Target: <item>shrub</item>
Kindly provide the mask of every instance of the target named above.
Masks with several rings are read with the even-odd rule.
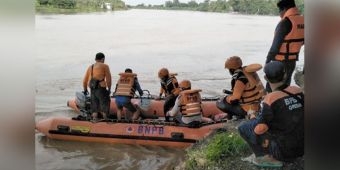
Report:
[[[188,151],[186,163],[185,162],[186,169],[209,169],[215,165],[216,163],[220,162],[225,158],[231,158],[243,155],[250,151],[249,147],[246,142],[242,139],[238,133],[230,132],[225,132],[223,133],[218,133],[213,137],[209,140],[207,144],[194,148]]]
[[[48,5],[49,1],[50,0],[37,0],[40,6],[41,5]]]
[[[214,137],[211,143],[208,144],[206,148],[206,158],[210,161],[214,161],[224,157],[234,156],[238,156],[244,153],[248,148],[248,146],[246,142],[240,137],[238,133],[234,133],[231,132],[227,133],[220,133],[215,136]]]

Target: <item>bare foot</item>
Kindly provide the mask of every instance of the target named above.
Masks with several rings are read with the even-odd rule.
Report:
[[[220,114],[216,114],[213,118],[214,121],[220,121],[228,116],[228,114],[226,113],[218,113]]]

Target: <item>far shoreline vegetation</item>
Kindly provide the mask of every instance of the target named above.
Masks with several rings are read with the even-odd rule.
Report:
[[[183,3],[178,0],[167,1],[162,5],[154,5],[141,3],[136,5],[126,5],[124,0],[35,0],[36,13],[57,13],[79,13],[83,12],[87,13],[89,12],[112,11],[120,10],[137,9],[145,9],[168,10],[177,10],[196,11],[207,12],[230,13],[235,13],[251,15],[278,15],[278,10],[276,6],[277,0],[206,0],[203,2],[198,3],[194,0],[190,1],[187,3]],[[304,12],[304,0],[295,0],[297,6],[303,15]]]
[[[128,8],[147,9],[175,10],[184,10],[195,11],[208,12],[231,13],[236,13],[252,15],[277,15],[279,14],[277,6],[276,7],[277,0],[205,0],[204,2],[198,3],[194,0],[190,1],[187,3],[183,3],[178,0],[173,0],[171,1],[166,1],[164,5],[146,5],[142,3],[135,6],[128,6]],[[304,13],[304,0],[295,0],[297,6],[302,13]]]
[[[121,10],[127,10],[127,6],[126,6],[124,1],[120,0],[35,0],[35,9],[36,13],[45,14],[60,14],[85,13],[96,12],[112,10],[112,11]]]

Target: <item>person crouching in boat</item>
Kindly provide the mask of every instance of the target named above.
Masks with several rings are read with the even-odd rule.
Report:
[[[159,76],[160,80],[161,87],[159,97],[155,99],[158,100],[162,97],[163,92],[164,94],[165,92],[165,100],[163,108],[163,112],[165,116],[165,120],[168,121],[170,121],[169,117],[165,114],[174,106],[176,99],[179,94],[180,91],[177,79],[176,80],[175,74],[169,74],[169,72],[167,68],[161,68],[158,73],[158,78]]]
[[[127,68],[124,73],[119,73],[120,77],[116,85],[116,88],[114,93],[115,95],[115,100],[117,108],[117,120],[121,120],[123,108],[124,106],[129,112],[133,113],[132,120],[137,120],[139,117],[140,113],[139,109],[138,109],[132,104],[131,99],[134,95],[136,89],[139,93],[141,97],[143,95],[143,91],[141,88],[137,78],[137,74],[133,73],[131,69]],[[125,119],[128,119],[127,114],[125,114]]]
[[[175,117],[175,120],[181,124],[189,124],[193,122],[212,122],[212,119],[204,117],[203,118],[201,102],[201,97],[199,92],[201,92],[201,89],[195,89],[191,90],[191,82],[188,80],[184,80],[180,82],[179,86],[181,90],[181,91],[175,102],[174,106],[171,110],[166,113],[167,116]]]
[[[91,111],[92,117],[95,121],[98,117],[98,113],[101,113],[104,119],[108,118],[106,114],[109,114],[110,104],[111,79],[111,75],[109,66],[106,64],[104,64],[105,59],[105,55],[104,54],[100,52],[101,53],[97,53],[95,59],[96,63],[95,63],[88,67],[88,68],[84,77],[83,82],[83,86],[84,90],[83,92],[85,96],[89,94],[88,93],[87,87],[89,86],[91,91]]]
[[[232,56],[227,59],[225,63],[225,68],[229,70],[230,75],[232,75],[231,85],[232,89],[226,97],[220,99],[216,104],[219,109],[224,112],[228,114],[227,119],[232,119],[232,116],[235,115],[237,119],[243,119],[246,115],[251,113],[258,112],[260,107],[260,103],[262,99],[265,94],[265,91],[262,83],[256,71],[260,70],[263,67],[259,64],[253,64],[243,67],[242,66],[242,61],[240,57],[236,56]]]

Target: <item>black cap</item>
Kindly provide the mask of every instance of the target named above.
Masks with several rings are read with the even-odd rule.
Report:
[[[125,73],[132,73],[132,69],[128,68],[126,68],[125,71]]]
[[[285,9],[290,9],[288,8],[296,7],[295,2],[294,0],[279,0],[277,4],[277,6],[279,9],[281,11]]]
[[[100,52],[96,54],[95,60],[100,60],[105,58],[105,55],[102,53]]]
[[[285,68],[283,63],[278,61],[274,61],[267,63],[264,68],[265,75],[267,80],[271,83],[275,83],[283,81],[285,73]]]

